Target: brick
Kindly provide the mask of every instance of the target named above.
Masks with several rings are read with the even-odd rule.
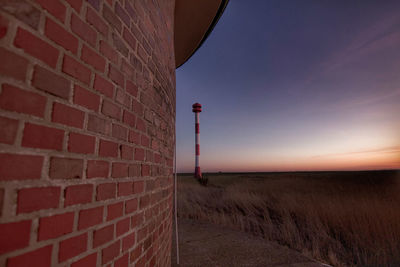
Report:
[[[93,160],[89,160],[87,164],[87,178],[104,178],[108,177],[109,167],[109,163],[105,161]]]
[[[112,98],[114,93],[114,85],[110,82],[100,76],[96,74],[94,84],[94,89],[105,95],[110,98]]]
[[[101,72],[104,72],[106,63],[104,58],[91,49],[85,45],[83,45],[81,57],[82,60],[88,64],[92,66],[97,70]]]
[[[72,13],[71,20],[71,27],[72,31],[78,35],[81,38],[87,42],[93,47],[95,47],[97,38],[97,34],[95,30],[94,30],[85,22],[80,19],[77,15],[73,14]]]
[[[104,244],[112,240],[114,235],[114,225],[110,225],[94,231],[93,236],[93,248],[95,248]]]
[[[88,22],[96,28],[103,36],[107,37],[108,35],[108,26],[103,20],[100,16],[98,16],[96,12],[91,8],[89,8],[87,9],[86,18],[87,22]]]
[[[25,52],[47,64],[53,68],[55,68],[58,60],[59,55],[59,51],[54,47],[46,42],[40,39],[31,33],[23,29],[18,28],[17,34],[14,41],[15,47],[22,48]]]
[[[145,196],[140,197],[140,199],[139,203],[140,209],[144,209],[146,207],[150,204],[150,197],[149,195],[145,195]]]
[[[16,54],[1,47],[0,48],[0,57],[2,61],[0,65],[0,74],[7,77],[14,78],[14,79],[24,81],[26,77],[28,62],[28,60]]]
[[[34,188],[27,188],[19,190],[18,195],[18,202],[17,213],[25,213],[45,209],[56,208],[59,206],[60,192],[60,187],[38,187]]]
[[[110,64],[109,74],[109,78],[113,81],[118,85],[124,87],[124,77],[123,75],[117,68]]]
[[[18,128],[18,121],[16,120],[0,116],[0,143],[7,144],[13,144],[15,141]]]
[[[121,112],[121,108],[112,102],[107,100],[105,100],[103,101],[102,112],[103,114],[112,118],[119,120],[120,118]]]
[[[121,157],[122,159],[131,160],[133,159],[133,147],[128,146],[126,145],[122,145],[121,152]]]
[[[56,102],[54,102],[52,116],[52,121],[58,123],[78,128],[83,128],[84,119],[85,113],[82,111],[66,105]]]
[[[128,80],[130,78],[134,78],[135,76],[136,71],[140,72],[138,71],[140,70],[136,70],[135,72],[135,68],[129,63],[124,59],[122,59],[121,68],[120,68],[123,74],[124,72],[125,76],[127,76]]]
[[[66,260],[76,256],[86,251],[87,249],[87,241],[88,237],[87,233],[85,233],[78,236],[73,237],[60,242],[59,247],[59,252],[58,256],[59,262],[62,262]]]
[[[70,33],[57,23],[52,20],[48,18],[46,20],[45,31],[45,35],[50,39],[67,50],[68,50],[75,54],[77,53],[78,45],[78,39]]]
[[[143,212],[137,214],[132,216],[131,219],[131,227],[132,229],[137,227],[138,226],[142,224],[144,219]]]
[[[120,178],[127,177],[128,175],[128,164],[126,163],[118,163],[114,162],[112,165],[112,172],[111,176],[114,178]]]
[[[118,184],[118,196],[127,196],[132,194],[133,192],[133,182],[121,182],[119,183]]]
[[[150,165],[146,165],[142,164],[141,169],[141,175],[144,176],[150,176]]]
[[[153,180],[147,180],[146,183],[146,192],[154,190],[155,186],[155,181]]]
[[[149,56],[142,46],[139,44],[138,43],[138,47],[137,51],[139,56],[143,61],[143,62],[147,63],[148,61],[148,56]]]
[[[73,229],[74,219],[74,212],[67,212],[69,213],[60,214],[42,218],[40,218],[39,223],[38,237],[38,241],[51,239],[59,237],[66,234],[71,233]]]
[[[63,158],[55,157],[51,157],[50,162],[50,166],[49,175],[51,179],[81,179],[83,176],[83,159]]]
[[[123,234],[129,231],[130,227],[130,217],[123,219],[117,222],[116,227],[116,236],[118,237]]]
[[[115,13],[128,27],[129,29],[130,25],[130,18],[127,12],[123,9],[121,5],[117,2],[115,6]]]
[[[128,13],[133,21],[136,22],[138,17],[137,13],[136,12],[132,6],[126,1],[125,4],[125,8]]]
[[[89,85],[90,82],[91,70],[73,58],[67,55],[64,55],[63,65],[62,67],[62,71],[67,74],[88,85]]]
[[[107,206],[107,221],[109,221],[122,216],[123,214],[123,202],[117,202],[119,203],[112,204]]]
[[[135,243],[135,232],[132,233],[127,236],[123,238],[122,243],[122,251],[124,251],[128,250],[133,247],[133,246]]]
[[[65,5],[63,4],[58,0],[47,1],[45,0],[36,0],[40,5],[55,17],[61,21],[62,22],[64,22],[65,21],[66,9]]]
[[[72,7],[78,12],[76,13],[80,13],[80,12],[82,5],[82,0],[66,0],[70,5]]]
[[[28,266],[32,266],[32,262],[33,263],[37,266],[46,267],[50,267],[51,265],[51,257],[53,245],[48,245],[48,246],[37,249],[33,251],[28,252],[24,254],[10,258],[7,261],[7,267],[15,267]]]
[[[148,55],[151,55],[152,49],[150,45],[146,40],[147,39],[143,39],[141,43],[143,46],[145,50]],[[154,69],[155,68],[149,70],[153,70],[151,71],[155,72]],[[152,61],[149,61],[149,65],[150,63]]]
[[[106,42],[102,40],[100,42],[100,50],[101,54],[105,56],[107,58],[113,63],[116,64],[118,63],[118,53]]]
[[[126,254],[115,261],[114,266],[115,267],[128,267],[129,265],[129,255],[128,253]],[[148,265],[151,266],[156,266],[154,265]]]
[[[7,110],[36,116],[43,117],[46,104],[46,97],[37,94],[32,92],[26,91],[8,84],[3,84],[3,89],[0,95],[0,108]]]
[[[8,2],[3,1],[2,7],[3,11],[4,11],[12,15],[20,21],[24,23],[37,31],[38,27],[40,18],[41,11],[37,8],[32,5],[32,3],[24,1],[6,1]]]
[[[31,220],[26,220],[24,221],[8,223],[4,223],[0,224],[0,255],[9,252],[26,247],[29,245],[31,226]]]
[[[152,162],[153,160],[153,152],[149,150],[146,150],[146,162]]]
[[[125,141],[127,141],[128,133],[128,129],[126,127],[116,124],[112,124],[112,136],[115,138]]]
[[[137,210],[138,206],[138,202],[137,198],[133,198],[135,199],[127,200],[125,203],[125,214],[128,214],[133,212]]]
[[[99,201],[104,200],[115,198],[116,192],[116,184],[114,183],[105,183],[97,186],[97,195],[96,199]]]
[[[144,240],[148,235],[148,228],[150,227],[146,226],[148,227],[144,227],[138,230],[137,233],[137,242],[139,242],[144,241]]]
[[[113,43],[115,47],[123,56],[127,58],[129,54],[129,50],[127,46],[126,46],[124,41],[122,40],[118,34],[114,33],[112,35]]]
[[[68,150],[69,152],[85,154],[93,154],[95,151],[95,142],[96,138],[94,136],[90,136],[71,132],[69,136],[68,146]]]
[[[108,121],[104,119],[102,119],[94,115],[90,114],[89,113],[88,120],[88,124],[87,129],[90,131],[106,135],[111,135],[111,122]]]
[[[71,267],[96,267],[97,265],[97,253],[93,253],[71,264]]]
[[[100,102],[100,96],[87,90],[82,87],[75,85],[74,90],[74,97],[73,99],[74,103],[86,108],[97,112],[99,108]]]
[[[151,111],[148,109],[146,109],[144,116],[145,119],[151,123],[153,122],[153,115],[152,111]]]
[[[150,141],[149,137],[148,137],[145,135],[141,135],[141,145],[145,147],[149,147]]]
[[[161,163],[161,155],[157,153],[155,153],[154,156],[154,162],[157,163]]]
[[[44,160],[43,156],[26,155],[10,154],[0,154],[0,181],[9,180],[15,180],[36,179],[40,179],[41,175],[43,162]]]
[[[132,99],[132,111],[133,111],[138,115],[142,116],[143,114],[143,105],[134,99]]]
[[[124,59],[122,59],[121,70],[124,75],[129,79],[135,78],[135,74],[136,72],[132,65],[129,63]]]
[[[145,152],[144,149],[140,148],[135,148],[134,159],[140,161],[144,161],[145,156]]]
[[[22,142],[22,146],[27,147],[47,149],[58,150],[62,150],[63,141],[64,137],[64,131],[59,129],[51,128],[45,126],[37,125],[29,123],[25,123],[25,125]]]
[[[100,0],[87,0],[89,4],[93,6],[96,10],[99,10],[100,8]]]
[[[0,39],[1,39],[7,34],[9,22],[6,18],[0,15]]]
[[[136,97],[137,97],[138,89],[136,85],[132,82],[128,80],[126,82],[126,92],[130,94],[131,96]]]
[[[74,185],[66,187],[65,192],[65,200],[64,205],[65,207],[78,204],[82,204],[91,203],[92,201],[93,189],[93,185],[91,184],[83,184],[79,185]]]
[[[130,109],[131,99],[129,95],[124,93],[125,92],[121,89],[118,89],[116,95],[116,99],[115,97],[116,102],[121,104]]]
[[[36,64],[32,82],[33,86],[40,90],[42,90],[53,95],[60,97],[64,99],[68,99],[71,90],[70,85],[70,81],[46,69],[37,65]]]
[[[130,62],[133,67],[138,71],[136,72],[142,73],[143,67],[141,62],[135,54],[131,54],[130,58]]]
[[[103,7],[103,16],[106,21],[114,28],[119,32],[121,32],[122,26],[122,24],[118,17],[115,14],[110,8],[105,5]]]
[[[158,147],[158,142],[156,140],[152,140],[151,144],[151,148],[154,150],[158,150],[159,146]]]
[[[118,256],[120,252],[120,240],[119,240],[107,247],[102,250],[102,264],[103,264],[107,263]]]
[[[142,245],[140,245],[137,247],[131,252],[130,257],[130,261],[132,262],[138,259],[142,256]],[[139,265],[137,264],[141,262],[136,262],[135,267],[137,266],[140,267],[144,267],[144,265]],[[144,258],[143,256],[142,260]]]
[[[128,44],[132,49],[134,52],[136,49],[136,40],[135,38],[127,28],[124,28],[123,34],[123,38]]]
[[[0,107],[3,109],[16,112],[28,114],[40,117],[44,117],[44,112],[46,105],[46,97],[28,91],[22,90],[18,88],[8,84],[3,84],[3,89],[0,95]]]
[[[136,129],[143,132],[146,132],[146,128],[145,123],[142,119],[138,118],[137,117],[136,125]]]
[[[136,144],[140,144],[140,134],[134,131],[130,131],[129,136],[129,142]]]
[[[140,176],[140,165],[138,164],[130,164],[129,167],[129,176],[131,177],[135,177]]]
[[[100,140],[99,152],[99,156],[108,157],[118,157],[118,144],[114,142],[105,140]]]
[[[85,229],[92,226],[99,224],[103,221],[103,206],[94,208],[79,211],[78,230],[80,230]]]

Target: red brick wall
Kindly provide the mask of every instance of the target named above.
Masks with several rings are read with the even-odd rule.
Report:
[[[0,6],[0,266],[141,266],[170,266],[172,191],[172,173],[175,115],[175,68],[173,48],[173,0],[3,0]]]

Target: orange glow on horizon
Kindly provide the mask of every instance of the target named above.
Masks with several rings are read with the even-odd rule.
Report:
[[[319,156],[301,157],[266,159],[259,158],[253,160],[249,157],[225,159],[224,163],[212,160],[206,160],[203,164],[203,171],[214,172],[220,171],[231,172],[244,172],[293,171],[308,171],[363,170],[400,169],[400,146],[398,147],[393,147],[376,150],[323,155]],[[191,169],[184,169],[180,172],[191,172]]]

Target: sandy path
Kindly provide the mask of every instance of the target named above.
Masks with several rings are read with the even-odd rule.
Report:
[[[197,266],[201,267],[210,266],[230,266],[285,266],[300,267],[310,266],[315,267],[324,266],[309,259],[297,252],[285,247],[245,233],[232,230],[210,224],[197,222],[192,220],[180,219],[179,222],[180,265],[176,265],[175,239],[173,240],[172,259],[172,266]]]

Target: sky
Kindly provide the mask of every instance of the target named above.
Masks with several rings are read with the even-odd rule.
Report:
[[[177,89],[176,123],[177,143],[177,172],[192,172],[194,168],[194,114],[191,109],[192,103],[199,102],[204,108],[200,116],[200,165],[203,172],[228,172],[342,170],[400,169],[400,1],[340,0],[284,0],[230,0],[225,12],[207,40],[187,62],[176,71]]]

